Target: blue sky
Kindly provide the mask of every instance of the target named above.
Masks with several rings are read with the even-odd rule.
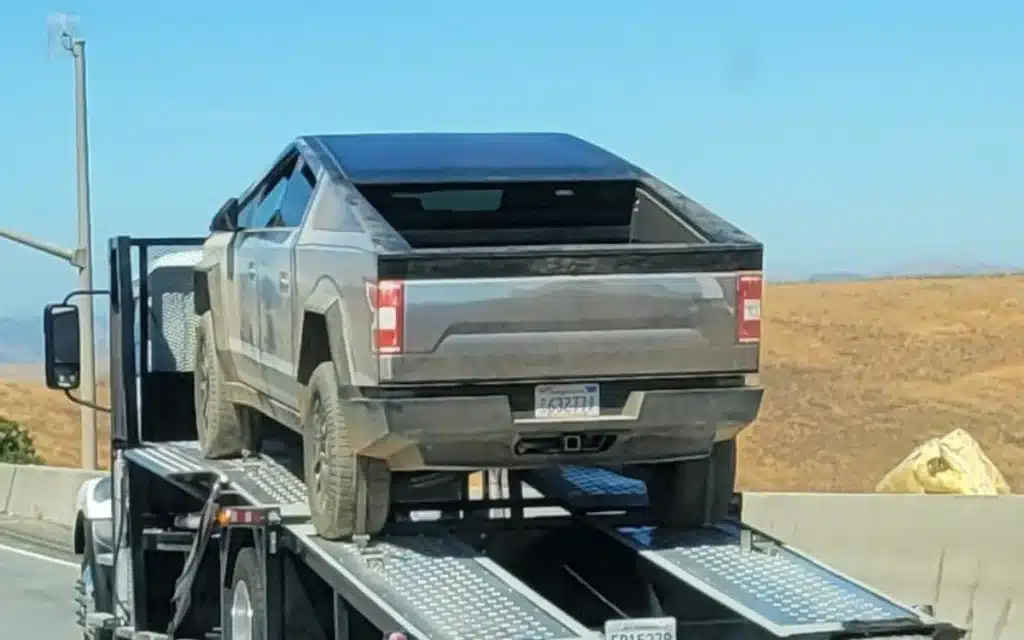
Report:
[[[88,44],[95,247],[113,235],[201,235],[221,200],[246,186],[291,137],[306,133],[402,130],[563,130],[589,138],[645,166],[766,242],[768,275],[782,278],[831,270],[877,270],[921,262],[1024,264],[1024,185],[1024,4],[998,0],[973,4],[949,0],[721,2],[642,0],[632,3],[571,0],[471,2],[467,0],[269,3],[260,0],[145,4],[120,0],[70,0],[62,6],[32,0],[5,7],[0,25],[0,179],[4,197],[0,224],[69,246],[74,242],[74,125],[70,59],[47,60],[44,21],[51,8],[76,12]],[[71,269],[52,258],[0,241],[0,264],[11,277],[0,279],[0,316],[31,313],[75,284]]]

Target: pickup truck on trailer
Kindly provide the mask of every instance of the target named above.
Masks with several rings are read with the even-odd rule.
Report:
[[[734,487],[737,433],[756,419],[763,392],[756,379],[759,363],[762,246],[752,238],[628,161],[575,136],[553,133],[308,135],[289,144],[260,179],[216,213],[197,268],[196,419],[204,456],[222,460],[260,449],[268,420],[301,433],[313,524],[321,536],[334,539],[382,531],[393,493],[456,480],[460,471],[479,468],[538,469],[568,464],[613,468],[646,481],[654,512],[662,523],[698,525],[724,518]]]
[[[428,500],[414,492],[394,495],[387,523],[378,535],[337,542],[318,535],[312,523],[299,440],[289,429],[271,428],[264,435],[263,452],[223,460],[206,458],[198,441],[192,400],[196,327],[192,270],[204,238],[117,238],[110,245],[111,410],[111,472],[108,480],[87,483],[79,497],[81,520],[75,527],[75,544],[84,556],[77,603],[83,637],[101,640],[244,640],[535,640],[539,639],[672,640],[959,640],[966,632],[914,607],[900,604],[742,523],[742,495],[735,496],[727,517],[696,528],[663,524],[654,516],[645,483],[598,467],[553,466],[530,470],[488,471],[489,483],[471,485],[468,472],[459,472],[460,495]],[[78,386],[77,309],[65,303],[49,306],[44,315],[47,384],[69,392]]]

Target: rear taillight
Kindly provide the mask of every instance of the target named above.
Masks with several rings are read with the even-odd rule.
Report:
[[[759,342],[761,335],[761,323],[762,277],[760,273],[753,274],[749,273],[739,275],[737,279],[736,306],[737,330],[737,340],[741,343]]]
[[[383,354],[401,353],[403,346],[405,301],[404,290],[404,283],[400,281],[386,280],[368,286],[369,297],[373,312],[373,333],[374,347],[377,352]]]

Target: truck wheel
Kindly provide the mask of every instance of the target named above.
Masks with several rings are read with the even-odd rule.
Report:
[[[212,314],[206,311],[201,317],[197,327],[195,367],[194,375],[195,417],[198,439],[204,456],[211,459],[240,457],[245,450],[259,451],[259,418],[252,409],[231,403],[227,397],[225,379],[216,355]]]
[[[234,564],[230,608],[228,617],[229,625],[227,640],[248,640],[261,637],[266,624],[266,604],[263,577],[259,569],[258,553],[252,548],[244,548],[239,551]]]
[[[333,362],[323,362],[312,373],[302,414],[304,461],[312,521],[318,534],[325,539],[341,539],[357,534],[377,534],[385,527],[390,506],[390,473],[384,461],[357,455],[352,446]],[[361,532],[358,527],[360,502],[359,488],[364,482],[366,489],[364,504],[365,526]]]
[[[737,450],[735,439],[714,443],[710,456],[701,459],[654,465],[648,471],[647,488],[650,505],[656,519],[667,526],[692,527],[722,520],[728,515],[735,484]]]

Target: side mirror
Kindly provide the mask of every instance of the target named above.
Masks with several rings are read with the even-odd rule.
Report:
[[[79,314],[77,306],[66,304],[50,304],[45,307],[44,318],[45,380],[47,388],[65,390],[78,389],[80,382],[80,335]]]
[[[211,221],[210,228],[210,232],[229,232],[237,229],[238,217],[239,211],[237,198],[229,198],[220,208]]]

